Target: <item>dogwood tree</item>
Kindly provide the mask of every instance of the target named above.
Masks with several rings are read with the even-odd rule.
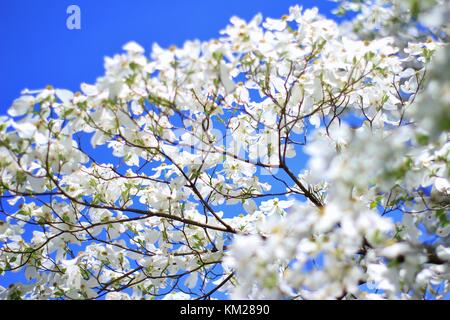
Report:
[[[15,272],[24,274],[25,280],[0,288],[0,296],[5,299],[205,299],[217,297],[264,299],[294,299],[445,298],[450,289],[449,159],[450,99],[450,52],[446,44],[450,9],[449,1],[372,1],[340,1],[337,14],[354,11],[352,19],[339,24],[320,15],[317,9],[290,8],[288,14],[278,19],[256,16],[248,22],[234,16],[218,38],[206,42],[187,41],[182,48],[153,46],[149,56],[137,42],[125,44],[123,53],[105,59],[105,74],[93,84],[82,83],[80,93],[50,86],[36,91],[25,90],[0,120],[0,280]]]

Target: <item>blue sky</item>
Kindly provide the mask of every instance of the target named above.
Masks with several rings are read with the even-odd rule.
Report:
[[[264,0],[190,1],[174,0],[170,1],[126,0],[0,0],[0,114],[5,114],[7,109],[24,88],[36,89],[51,84],[55,87],[78,90],[81,82],[93,83],[97,77],[103,75],[103,57],[120,52],[123,45],[130,40],[136,41],[149,50],[152,43],[157,42],[162,46],[181,45],[185,40],[192,39],[206,40],[218,36],[221,29],[225,27],[230,17],[234,15],[249,19],[260,11],[264,16],[279,17],[287,12],[290,5],[298,4],[307,7],[318,6],[324,14],[331,16],[331,10],[336,4],[325,0]],[[67,7],[73,3],[81,8],[81,30],[70,30],[66,29]]]

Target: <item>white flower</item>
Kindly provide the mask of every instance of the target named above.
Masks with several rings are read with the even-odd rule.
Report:
[[[105,300],[130,300],[130,298],[128,294],[124,292],[110,292],[105,296]]]
[[[21,123],[14,123],[13,125],[17,131],[19,136],[20,137],[24,139],[29,139],[33,137],[36,132],[37,128],[36,127],[33,123],[28,122],[25,122]]]
[[[436,252],[439,258],[449,261],[450,261],[450,247],[444,247],[443,245],[439,245],[436,249]]]
[[[278,198],[274,198],[276,199],[273,199],[261,202],[259,209],[264,212],[269,216],[274,214],[276,213],[282,215],[285,213],[285,209],[286,209],[292,206],[294,202],[294,200],[279,200]]]
[[[220,66],[220,79],[225,89],[225,91],[227,95],[231,93],[235,90],[236,86],[234,82],[230,79],[230,75],[228,67],[223,63],[221,63]]]
[[[278,19],[267,18],[265,22],[264,21],[263,26],[269,30],[282,31],[286,28],[287,24],[286,21]]]
[[[12,106],[11,107],[8,111],[9,115],[14,117],[23,115],[29,111],[33,106],[35,103],[35,98],[32,96],[28,95],[24,95],[14,101]]]
[[[141,54],[145,52],[144,48],[135,42],[129,42],[123,46],[123,50],[124,50],[131,54]]]
[[[172,292],[170,293],[165,295],[163,299],[164,300],[188,300],[191,298],[190,295],[187,294],[182,292]]]
[[[185,283],[186,287],[191,288],[191,289],[195,287],[197,283],[198,279],[198,274],[197,272],[193,272],[186,278]]]
[[[405,243],[396,243],[394,244],[384,248],[380,251],[380,255],[389,258],[395,258],[401,255],[405,255],[412,251],[409,245]]]
[[[86,94],[88,96],[94,96],[99,94],[99,92],[95,85],[90,85],[86,83],[82,83],[81,85],[81,89],[85,95]]]
[[[74,96],[74,95],[71,91],[64,89],[56,89],[55,92],[56,96],[62,101],[62,103],[66,104],[70,103]]]
[[[435,180],[434,184],[436,189],[441,192],[448,193],[450,193],[450,183],[447,178],[437,177]]]

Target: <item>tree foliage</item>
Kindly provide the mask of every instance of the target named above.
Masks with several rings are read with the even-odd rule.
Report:
[[[81,93],[50,87],[36,91],[25,90],[0,121],[0,276],[22,271],[28,281],[0,289],[0,297],[7,299],[209,299],[221,292],[232,298],[301,299],[444,298],[450,290],[450,231],[449,204],[450,54],[447,44],[449,1],[340,1],[336,14],[354,11],[353,18],[339,24],[320,15],[317,9],[290,8],[289,13],[277,20],[256,15],[249,23],[234,16],[219,38],[205,42],[187,41],[183,46],[164,49],[155,44],[148,58],[140,45],[129,42],[122,53],[105,59],[105,74],[93,84],[81,84]]]

